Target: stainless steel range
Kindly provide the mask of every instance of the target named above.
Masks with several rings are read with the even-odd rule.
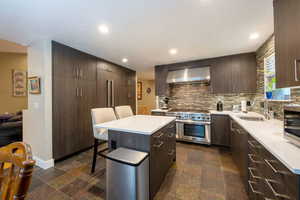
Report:
[[[210,126],[211,122],[211,119],[209,111],[197,110],[172,110],[166,113],[167,116],[172,116],[176,117],[176,128],[177,136],[176,134],[177,140],[178,140],[204,144],[211,144],[211,130]]]

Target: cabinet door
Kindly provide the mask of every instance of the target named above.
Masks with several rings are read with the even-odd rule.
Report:
[[[241,54],[233,56],[232,57],[232,89],[234,93],[252,92],[256,92],[257,68],[256,61],[256,57],[255,53],[249,53],[245,54]]]
[[[59,159],[76,152],[79,142],[77,137],[73,137],[78,134],[78,108],[78,91],[77,82],[75,79],[55,77],[53,80],[53,155],[54,159]]]
[[[274,21],[275,45],[276,53],[275,57],[276,61],[276,77],[277,81],[276,84],[277,88],[281,88],[300,85],[298,79],[300,80],[300,23],[299,24],[300,18],[300,1],[296,0],[288,0],[284,1],[280,0],[274,0]]]
[[[168,84],[166,83],[168,72],[168,68],[163,66],[156,66],[155,69],[155,90],[156,96],[167,96],[168,90]]]
[[[228,146],[229,148],[230,142],[230,126],[229,117],[224,115],[212,115],[211,133],[212,139],[212,144],[217,145]]]
[[[214,61],[214,65],[211,68],[211,79],[212,89],[213,93],[217,94],[220,93],[220,94],[225,93],[231,93],[233,92],[233,88],[232,77],[233,79],[232,72],[232,57],[230,56],[225,57],[219,58]]]
[[[75,57],[74,52],[75,51],[70,48],[55,42],[52,42],[52,57],[53,73],[53,77],[56,78],[69,78],[71,79],[76,78],[76,72],[78,75],[78,71],[76,71],[76,69],[73,64],[73,58]]]
[[[93,139],[92,121],[91,116],[91,109],[96,107],[96,93],[95,95],[96,87],[96,82],[94,81],[85,80],[81,80],[79,90],[80,90],[79,95],[79,101],[78,122],[78,127],[79,125],[77,137],[78,136],[80,143],[78,147],[78,151],[89,147],[92,146],[94,140]]]

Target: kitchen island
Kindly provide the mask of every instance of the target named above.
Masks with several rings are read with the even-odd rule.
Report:
[[[108,141],[109,149],[112,150],[121,147],[132,149],[149,153],[149,165],[150,172],[149,177],[150,181],[149,185],[150,199],[153,199],[165,177],[169,169],[176,159],[176,134],[175,117],[156,116],[144,115],[136,115],[130,117],[96,125],[97,128],[104,128],[108,129]]]

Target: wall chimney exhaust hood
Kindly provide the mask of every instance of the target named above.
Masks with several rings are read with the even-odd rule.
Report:
[[[177,83],[196,82],[210,82],[210,68],[208,65],[207,67],[191,68],[187,68],[182,70],[170,71],[168,73],[167,79],[167,83],[172,84]]]

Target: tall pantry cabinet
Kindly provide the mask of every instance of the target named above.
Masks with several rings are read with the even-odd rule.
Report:
[[[136,72],[106,61],[56,42],[52,42],[52,69],[53,93],[52,98],[53,106],[53,156],[55,160],[61,159],[65,157],[93,146],[93,141],[92,124],[90,110],[97,107],[112,107],[120,105],[131,105],[135,112],[135,89],[136,85],[135,78]],[[108,104],[108,99],[114,99],[114,104]],[[107,84],[113,80],[113,89]]]

